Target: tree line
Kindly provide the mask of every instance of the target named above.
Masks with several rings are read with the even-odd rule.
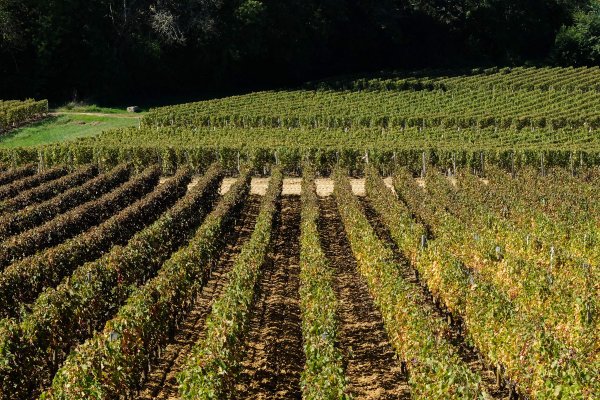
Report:
[[[0,0],[0,98],[47,97],[54,101],[91,98],[104,101],[118,101],[146,96],[190,95],[241,88],[288,85],[334,75],[394,69],[443,68],[531,63],[570,65],[591,65],[600,63],[600,5],[597,0],[94,0]]]

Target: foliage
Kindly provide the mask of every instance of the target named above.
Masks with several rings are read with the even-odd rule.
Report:
[[[11,129],[47,114],[48,110],[48,100],[36,101],[32,99],[30,99],[23,101],[8,101],[0,100],[0,135]]]
[[[32,255],[41,250],[61,243],[65,240],[96,225],[110,216],[117,209],[123,208],[150,191],[158,184],[161,172],[159,167],[150,167],[143,173],[135,177],[129,182],[125,183],[121,189],[60,215],[47,223],[11,237],[4,242],[0,252],[0,266],[4,267],[25,257]]]
[[[556,60],[564,65],[598,65],[600,62],[600,4],[595,1],[590,1],[590,6],[578,11],[574,14],[574,24],[567,26],[563,26],[557,36],[553,55]]]
[[[254,297],[256,285],[261,272],[261,268],[266,259],[272,238],[272,231],[275,215],[279,210],[279,202],[283,181],[282,172],[276,169],[273,173],[266,193],[262,201],[254,230],[248,242],[244,244],[228,276],[229,280],[220,296],[213,304],[205,325],[206,333],[203,339],[193,347],[183,370],[178,376],[180,396],[184,399],[210,399],[222,397],[229,390],[233,388],[243,347],[240,341],[248,325],[249,315]]]
[[[423,307],[423,303],[402,276],[390,250],[377,236],[361,210],[358,201],[352,192],[349,180],[342,171],[336,170],[334,194],[336,199],[341,218],[360,272],[366,281],[376,304],[381,312],[386,330],[391,343],[399,357],[408,370],[412,397],[419,399],[444,399],[485,398],[486,394],[480,386],[481,378],[462,361],[453,347],[445,338],[445,330],[442,322],[435,318],[430,311]],[[405,225],[405,231],[411,229]]]
[[[28,164],[17,168],[4,171],[0,172],[0,185],[5,185],[27,176],[30,176],[37,172],[36,166],[32,164]]]
[[[143,121],[143,125],[149,127],[161,126],[192,127],[205,126],[255,128],[363,128],[367,127],[396,128],[474,128],[517,129],[547,128],[553,130],[569,127],[574,128],[585,126],[595,129],[599,121],[596,113],[597,91],[600,86],[600,73],[598,68],[561,69],[557,68],[516,68],[512,69],[474,71],[470,74],[451,77],[437,76],[401,76],[363,81],[332,82],[330,86],[343,85],[343,90],[329,88],[322,85],[313,90],[271,91],[158,108],[150,111]]]
[[[152,278],[174,251],[184,244],[199,223],[204,219],[216,196],[220,181],[214,173],[209,175],[150,226],[140,231],[124,246],[114,246],[109,253],[97,260],[79,266],[70,277],[55,288],[47,288],[22,317],[20,323],[14,319],[6,319],[0,325],[15,334],[4,335],[0,341],[0,352],[3,356],[0,369],[1,395],[11,398],[31,398],[40,390],[49,386],[55,373],[66,358],[71,347],[91,336],[118,309],[129,296],[134,288]],[[16,323],[19,328],[13,329]]]
[[[40,226],[58,216],[67,212],[73,208],[84,204],[106,194],[125,182],[130,176],[130,167],[126,164],[121,164],[111,170],[88,181],[79,186],[72,188],[57,196],[40,203],[13,213],[7,213],[0,215],[0,240],[4,241],[13,236],[35,227]]]
[[[166,346],[177,326],[192,306],[195,295],[201,290],[210,275],[210,270],[222,249],[221,237],[247,198],[250,188],[250,171],[245,171],[206,219],[189,243],[172,256],[162,267],[156,276],[131,294],[127,302],[113,319],[107,322],[103,331],[99,332],[73,352],[55,376],[52,387],[43,395],[42,399],[66,399],[84,397],[113,398],[134,393],[143,381],[147,366],[160,355],[161,350]]]
[[[590,2],[581,0],[414,0],[410,1],[384,0],[358,3],[346,0],[328,1],[190,0],[99,0],[92,2],[81,0],[61,0],[51,3],[41,0],[2,0],[0,7],[0,93],[15,96],[43,94],[52,99],[63,101],[93,98],[115,99],[144,98],[149,93],[197,93],[203,90],[237,90],[240,84],[252,87],[302,82],[317,77],[357,71],[473,64],[514,63],[547,58],[560,26],[570,24],[575,6]]]
[[[421,171],[423,162],[446,169],[460,167],[484,171],[487,164],[510,168],[534,165],[549,168],[556,166],[569,167],[573,170],[598,163],[600,152],[597,130],[600,125],[599,102],[600,68],[548,68],[521,67],[480,69],[453,75],[443,72],[395,74],[374,78],[333,80],[291,91],[270,91],[153,109],[144,117],[140,127],[111,130],[93,138],[40,147],[7,149],[0,151],[0,162],[11,165],[37,162],[46,166],[60,164],[93,164],[103,168],[130,161],[138,169],[159,162],[166,173],[171,173],[181,164],[200,170],[218,160],[229,172],[236,173],[243,162],[252,162],[259,170],[268,171],[270,165],[279,165],[284,171],[299,174],[303,160],[309,160],[319,173],[329,174],[336,165],[349,169],[352,174],[362,173],[367,162],[373,164],[387,175],[401,164],[413,171]]]
[[[22,179],[12,183],[12,184],[0,187],[0,201],[5,201],[13,198],[20,194],[24,194],[28,189],[33,189],[43,183],[57,179],[67,174],[67,169],[59,166]]]
[[[176,176],[159,186],[151,193],[122,210],[114,209],[115,215],[98,225],[72,238],[57,246],[47,249],[13,264],[6,268],[0,275],[0,316],[5,317],[18,317],[19,306],[33,302],[44,288],[57,286],[65,276],[70,275],[76,267],[97,258],[109,250],[112,246],[125,243],[140,230],[150,224],[185,194],[191,178],[189,169],[182,169]]]
[[[490,364],[503,371],[509,384],[524,394],[536,398],[584,398],[595,397],[600,389],[593,372],[597,367],[596,350],[593,322],[581,318],[581,305],[590,299],[590,281],[577,259],[570,269],[561,258],[560,248],[534,255],[543,246],[533,230],[523,231],[499,217],[519,208],[514,199],[532,190],[531,181],[518,191],[513,193],[512,184],[500,185],[501,191],[487,196],[477,195],[477,190],[469,190],[470,195],[462,195],[444,178],[433,172],[428,173],[424,191],[416,186],[409,174],[405,172],[395,176],[395,187],[398,194],[430,229],[433,236],[414,264],[431,293],[441,301],[452,314],[462,319],[468,336]],[[507,192],[512,199],[494,212],[484,206],[501,195],[501,203],[508,200]],[[459,180],[461,186],[482,185],[477,179],[471,179],[468,184]],[[402,251],[414,251],[399,241]],[[477,196],[479,200],[469,205],[471,196]],[[549,252],[551,265],[546,268]],[[555,368],[559,359],[562,368]],[[543,222],[539,217],[535,223]]]
[[[9,212],[15,212],[27,207],[37,204],[59,195],[68,190],[81,185],[93,178],[98,174],[98,169],[94,166],[84,166],[67,175],[51,181],[43,183],[36,187],[7,200],[0,202],[0,215]]]
[[[306,360],[301,380],[303,399],[310,400],[331,400],[348,398],[342,354],[337,346],[338,334],[337,300],[333,287],[333,273],[321,245],[317,227],[319,216],[319,208],[314,179],[314,171],[308,165],[304,165],[302,185],[302,212],[301,216],[300,253],[300,305],[302,316],[303,343]]]

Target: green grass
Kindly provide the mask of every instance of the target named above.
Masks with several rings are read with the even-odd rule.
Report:
[[[72,140],[79,138],[95,136],[106,130],[116,128],[138,126],[141,113],[131,117],[126,117],[121,115],[109,116],[98,116],[71,114],[50,116],[46,119],[12,131],[0,136],[0,148],[28,147]]]
[[[126,108],[106,107],[102,107],[95,104],[79,103],[70,102],[62,106],[52,110],[52,111],[60,113],[66,112],[71,113],[91,113],[114,114],[127,114]]]

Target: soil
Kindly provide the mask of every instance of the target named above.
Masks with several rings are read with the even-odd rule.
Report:
[[[285,178],[283,182],[283,186],[282,195],[295,195],[300,196],[301,194],[301,190],[302,178]]]
[[[299,267],[300,201],[299,196],[283,196],[281,206],[281,212],[277,218],[272,251],[269,260],[263,268],[258,284],[255,302],[250,318],[249,329],[245,339],[245,353],[240,365],[241,369],[234,399],[301,399],[300,378],[305,362],[302,344],[301,317],[299,302]]]
[[[334,181],[330,178],[317,178],[315,181],[317,193],[319,197],[324,197],[331,196],[334,189]],[[282,195],[300,195],[302,178],[284,178]],[[269,178],[258,178],[254,177],[251,183],[251,194],[264,195],[268,186]],[[361,197],[366,195],[365,188],[365,179],[350,179],[354,194]],[[223,194],[227,192],[231,186],[236,180],[236,178],[224,178],[220,193]],[[387,187],[393,190],[393,182],[391,176],[384,180]],[[191,185],[194,185],[194,179]]]
[[[270,178],[262,178],[254,177],[251,181],[251,189],[250,194],[255,195],[264,196],[268,187],[269,182]],[[222,195],[228,192],[231,187],[237,180],[237,178],[229,178],[224,179],[220,190],[220,194]]]
[[[338,315],[339,319],[339,344],[345,360],[348,390],[355,398],[366,399],[410,399],[410,391],[406,377],[401,371],[401,362],[397,359],[386,332],[381,315],[374,303],[364,279],[360,276],[333,197],[320,200],[321,213],[319,227],[319,231],[323,248],[335,272],[334,287],[339,303]]]
[[[315,178],[317,194],[321,197],[326,197],[332,195],[334,187],[334,181],[330,178]],[[301,178],[284,178],[282,195],[301,195]],[[251,194],[264,195],[268,186],[269,178],[262,178],[254,177],[251,182]],[[366,195],[365,188],[365,179],[350,179],[354,194],[361,197]],[[236,178],[224,178],[221,188],[220,194],[225,194],[236,180]],[[393,179],[390,177],[384,179],[386,186],[393,191]],[[189,186],[194,186],[198,180],[194,178]]]
[[[224,237],[226,245],[219,260],[213,268],[210,278],[195,300],[193,307],[180,325],[178,330],[171,342],[163,351],[161,356],[151,367],[150,372],[138,398],[142,400],[170,400],[179,399],[178,390],[177,374],[182,370],[193,347],[203,336],[206,318],[210,313],[213,302],[218,298],[228,280],[227,276],[233,265],[234,260],[245,242],[250,238],[260,207],[260,198],[252,195],[245,204],[241,212],[241,216],[235,225]]]

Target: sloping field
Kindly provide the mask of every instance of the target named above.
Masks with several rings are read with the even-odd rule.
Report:
[[[518,68],[480,71],[458,76],[392,75],[369,80],[330,81],[293,91],[268,92],[152,110],[140,128],[109,131],[96,138],[38,148],[5,150],[0,165],[0,399],[539,399],[600,399],[600,213],[597,123],[599,69]]]
[[[0,153],[0,159],[12,165],[36,161],[48,165],[67,163],[113,165],[130,161],[138,165],[161,163],[167,172],[183,164],[201,169],[218,160],[236,173],[242,163],[252,161],[259,170],[277,163],[287,172],[298,172],[303,160],[310,160],[319,172],[327,174],[337,165],[362,173],[366,163],[375,164],[388,175],[398,166],[407,166],[414,172],[421,170],[425,161],[444,169],[462,167],[484,171],[486,165],[499,165],[505,168],[518,168],[524,164],[545,168],[557,165],[572,168],[597,164],[600,146],[597,131],[600,126],[600,70],[596,68],[531,68],[475,70],[468,74],[444,73],[421,73],[390,74],[370,79],[351,79],[326,81],[291,90],[269,91],[153,109],[141,119],[140,127],[109,130],[98,136],[67,143],[21,149],[6,149]]]

